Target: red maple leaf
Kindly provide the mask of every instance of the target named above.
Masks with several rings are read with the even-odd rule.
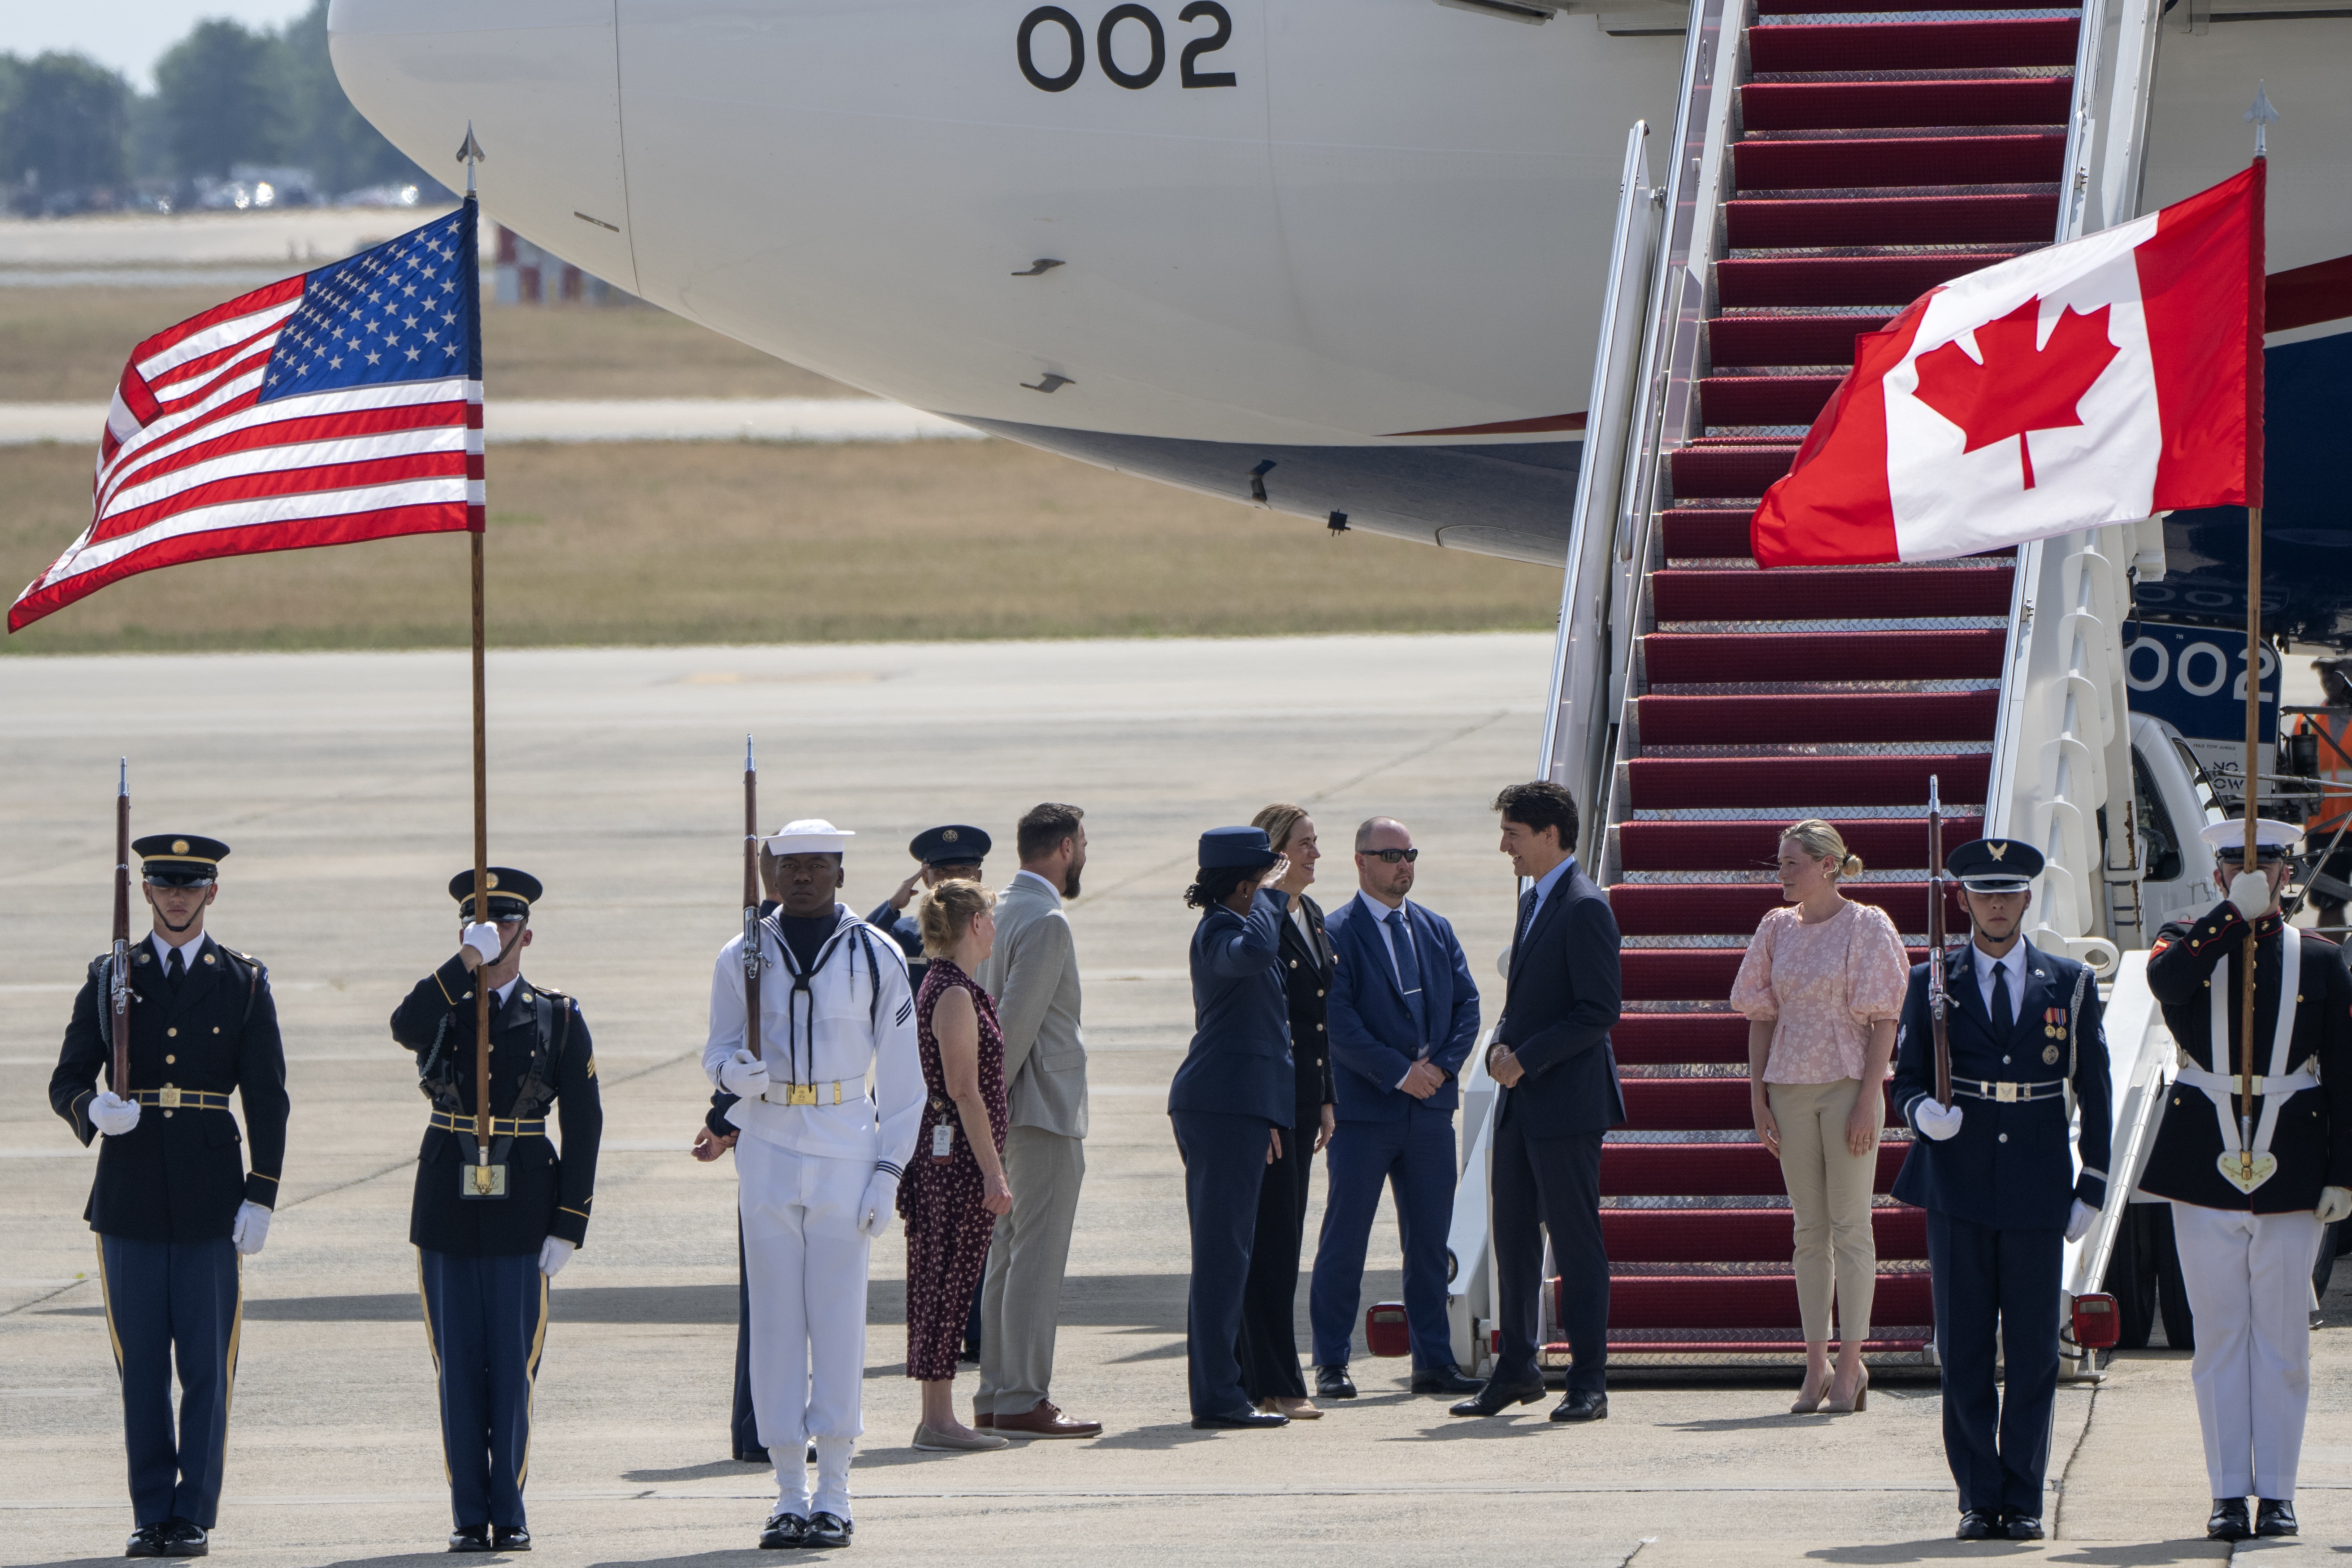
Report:
[[[2036,486],[2028,442],[2032,431],[2082,426],[2075,405],[2121,351],[2107,337],[2107,305],[2085,316],[2068,306],[2054,325],[2047,344],[2037,346],[2040,299],[2035,297],[2005,316],[1975,328],[1974,336],[1981,362],[1972,358],[1954,341],[1916,359],[1918,399],[1965,432],[1967,453],[2013,437],[2019,438],[2024,489]]]

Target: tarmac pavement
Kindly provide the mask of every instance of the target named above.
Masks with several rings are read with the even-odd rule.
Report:
[[[710,960],[738,920],[740,737],[760,735],[763,824],[822,815],[858,830],[845,898],[863,910],[912,869],[902,845],[934,821],[971,820],[999,837],[991,880],[1010,875],[1013,820],[1041,798],[1085,805],[1093,852],[1073,917],[1086,983],[1094,1122],[1053,1395],[1106,1436],[966,1457],[914,1453],[915,1389],[904,1379],[900,1233],[875,1248],[865,1437],[854,1478],[859,1560],[1568,1563],[1903,1563],[1966,1555],[2125,1565],[2228,1556],[2200,1540],[2205,1502],[2185,1357],[2162,1351],[2120,1362],[2105,1385],[2060,1391],[2048,1545],[1959,1548],[1933,1384],[1888,1382],[1857,1416],[1788,1416],[1785,1381],[1617,1378],[1608,1423],[1555,1428],[1536,1405],[1514,1418],[1462,1422],[1404,1391],[1404,1363],[1357,1358],[1363,1397],[1276,1434],[1193,1433],[1183,1398],[1186,1224],[1162,1095],[1191,1030],[1182,891],[1195,833],[1286,797],[1311,806],[1328,850],[1324,901],[1345,897],[1348,836],[1364,815],[1400,815],[1423,847],[1417,896],[1454,921],[1485,985],[1513,909],[1486,802],[1532,766],[1549,638],[1491,636],[516,652],[490,659],[491,857],[546,880],[528,973],[578,995],[595,1038],[607,1130],[589,1242],[555,1284],[528,1490],[540,1555],[560,1564],[746,1564],[772,1489],[765,1471],[730,1461],[727,1430],[735,1310],[731,1169],[685,1154],[709,1094],[698,1067]],[[0,660],[0,826],[12,849],[0,876],[0,1563],[53,1564],[114,1557],[128,1529],[116,1395],[82,1206],[91,1165],[46,1104],[46,1083],[81,968],[107,933],[114,758],[131,753],[135,829],[208,831],[234,845],[210,929],[269,963],[286,1029],[294,1108],[282,1199],[267,1249],[246,1265],[246,1321],[216,1556],[261,1568],[438,1561],[448,1520],[406,1210],[423,1106],[383,1021],[404,989],[454,944],[446,881],[470,853],[464,657],[388,654]],[[2320,1335],[2298,1547],[2306,1555],[2352,1542],[2352,1363],[2338,1327]],[[1366,1302],[1398,1294],[1393,1225],[1376,1229]]]

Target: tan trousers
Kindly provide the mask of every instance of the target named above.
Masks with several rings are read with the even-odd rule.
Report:
[[[1781,1165],[1791,1205],[1794,1226],[1794,1271],[1804,1337],[1809,1344],[1825,1344],[1829,1341],[1833,1291],[1843,1340],[1858,1343],[1868,1339],[1876,1274],[1872,1205],[1877,1158],[1876,1140],[1863,1157],[1849,1152],[1844,1128],[1863,1086],[1856,1079],[1815,1084],[1768,1083],[1768,1102],[1780,1129]],[[1873,1089],[1873,1100],[1883,1108],[1883,1089]]]
[[[1059,1305],[1085,1166],[1084,1141],[1033,1127],[1013,1125],[1006,1134],[1001,1159],[1014,1196],[1012,1212],[996,1218],[982,1289],[982,1366],[974,1409],[987,1415],[1024,1415],[1048,1396],[1054,1366]]]

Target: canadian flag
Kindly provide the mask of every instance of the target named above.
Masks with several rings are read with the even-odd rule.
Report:
[[[1929,291],[1883,331],[1857,338],[1855,363],[1810,431],[1789,474],[1769,489],[1751,521],[1751,551],[1763,567],[1946,559],[2179,508],[2260,504],[2264,163],[2155,215],[1988,268]]]

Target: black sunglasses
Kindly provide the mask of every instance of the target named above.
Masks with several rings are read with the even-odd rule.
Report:
[[[1417,848],[1405,848],[1402,849],[1391,847],[1375,850],[1358,852],[1371,857],[1376,858],[1385,863],[1392,865],[1402,862],[1409,863],[1416,860],[1420,852]]]

